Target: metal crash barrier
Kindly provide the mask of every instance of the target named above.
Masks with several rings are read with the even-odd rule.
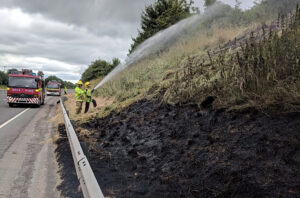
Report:
[[[67,132],[68,139],[70,144],[72,155],[76,169],[77,176],[84,196],[84,198],[104,198],[103,194],[97,181],[89,163],[85,155],[84,154],[74,129],[71,123],[66,110],[64,106],[64,99],[61,98],[60,101],[62,111],[65,123],[65,127]]]

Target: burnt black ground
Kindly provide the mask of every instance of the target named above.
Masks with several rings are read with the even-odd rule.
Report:
[[[269,116],[252,109],[236,112],[227,112],[223,110],[213,110],[200,113],[199,109],[194,106],[174,107],[166,105],[162,106],[152,101],[140,101],[125,109],[120,113],[113,113],[102,119],[95,118],[80,126],[90,130],[94,133],[87,138],[97,138],[97,143],[90,147],[90,162],[100,185],[105,195],[116,197],[252,197],[300,197],[300,113],[293,113],[273,116]]]
[[[60,138],[56,140],[55,144],[56,142],[57,147],[55,151],[57,155],[57,159],[60,169],[58,172],[61,178],[61,183],[57,186],[57,190],[61,192],[63,197],[79,198],[83,198],[81,191],[79,189],[79,182],[76,175],[76,172],[73,160],[71,153],[70,146],[68,141],[66,132],[65,127],[62,123],[58,127],[58,129],[60,134]]]

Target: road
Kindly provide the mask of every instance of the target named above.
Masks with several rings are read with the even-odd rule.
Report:
[[[55,125],[56,124],[48,120],[55,115],[57,97],[47,97],[45,105],[38,108],[24,106],[9,108],[5,100],[6,96],[5,94],[0,92],[0,198],[39,198],[60,197],[56,191],[56,185],[58,180],[57,171],[57,167],[54,154],[54,147],[52,143],[52,138],[56,131]]]

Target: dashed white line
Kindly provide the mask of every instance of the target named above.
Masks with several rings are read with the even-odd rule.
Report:
[[[23,114],[31,108],[28,108],[26,109],[15,116],[1,125],[0,126],[0,130],[2,128],[17,118]]]

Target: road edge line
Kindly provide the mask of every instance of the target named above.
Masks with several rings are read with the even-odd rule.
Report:
[[[2,128],[17,118],[30,109],[31,108],[28,108],[24,110],[12,118],[1,125],[0,126],[0,130]]]

